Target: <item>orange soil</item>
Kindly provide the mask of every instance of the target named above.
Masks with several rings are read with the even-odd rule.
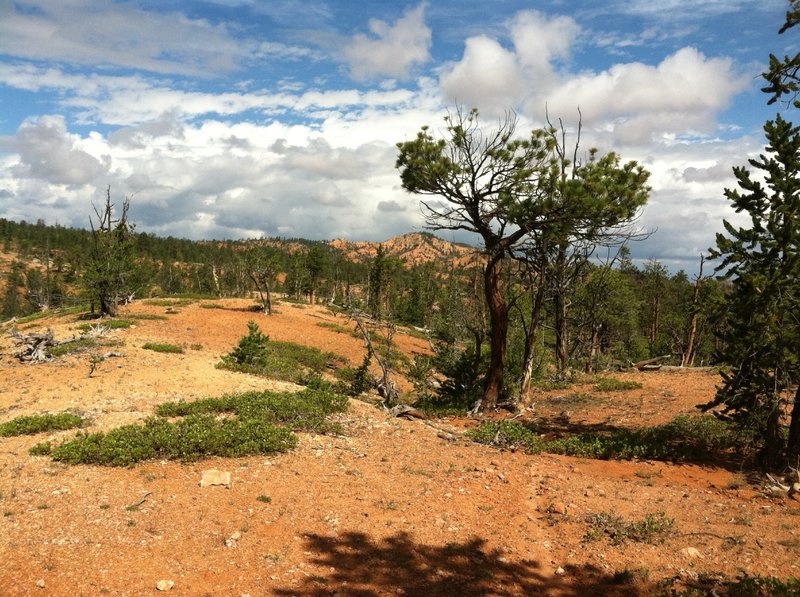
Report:
[[[155,592],[158,580],[174,581],[174,595],[618,595],[646,593],[645,584],[614,584],[614,573],[645,568],[651,581],[679,577],[691,582],[701,574],[734,576],[742,571],[759,575],[798,576],[797,551],[800,502],[764,497],[734,466],[718,467],[656,462],[608,462],[548,455],[531,456],[470,444],[460,432],[477,423],[463,420],[411,421],[393,418],[368,403],[352,401],[348,411],[337,417],[346,430],[341,437],[302,435],[295,451],[279,456],[208,460],[189,464],[155,461],[124,469],[62,465],[26,452],[37,441],[71,438],[73,431],[0,439],[0,595],[142,594]],[[133,328],[111,332],[123,357],[104,360],[90,378],[87,353],[37,365],[18,364],[9,337],[0,346],[0,422],[24,415],[75,409],[93,419],[91,430],[103,430],[146,418],[158,403],[257,389],[295,388],[289,384],[213,368],[246,331],[246,322],[253,318],[271,338],[299,342],[339,353],[356,366],[365,354],[360,340],[317,324],[324,321],[348,325],[322,307],[299,307],[281,303],[272,317],[247,312],[248,301],[225,300],[221,310],[185,305],[165,320],[141,320]],[[578,425],[650,425],[693,410],[712,395],[717,377],[703,372],[623,374],[644,384],[642,390],[596,395],[589,402],[572,403],[565,397],[580,389],[536,395],[534,415]],[[610,511],[631,520],[661,511],[676,521],[663,545],[585,540],[590,515]],[[232,488],[198,486],[202,471],[213,468],[232,472]],[[147,341],[186,345],[185,355],[161,354],[140,348]],[[59,339],[76,333],[74,317],[46,320]],[[426,351],[426,342],[399,334],[394,338],[403,352]],[[127,308],[130,314],[164,314],[164,308],[137,303]]]

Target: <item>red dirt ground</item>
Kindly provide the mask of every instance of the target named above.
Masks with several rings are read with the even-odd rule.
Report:
[[[341,437],[302,435],[295,451],[280,456],[209,460],[188,464],[154,461],[123,469],[89,466],[67,466],[27,453],[40,440],[61,441],[74,431],[0,439],[0,595],[135,595],[155,593],[158,581],[172,581],[171,595],[636,595],[650,592],[646,583],[679,577],[689,584],[703,578],[741,574],[799,576],[800,502],[763,496],[757,484],[749,484],[736,464],[717,467],[644,461],[609,462],[548,455],[531,456],[472,444],[461,433],[476,422],[460,420],[412,421],[394,418],[366,402],[352,401],[349,410],[338,417],[345,430]],[[361,341],[317,323],[348,324],[324,308],[279,304],[273,317],[247,312],[248,301],[218,301],[225,309],[202,309],[199,302],[180,306],[164,320],[141,320],[132,328],[110,332],[124,357],[104,360],[89,378],[89,354],[69,356],[40,365],[19,364],[9,337],[0,339],[0,422],[24,415],[74,409],[91,418],[93,431],[145,419],[159,403],[255,389],[295,388],[289,384],[217,369],[213,366],[246,332],[246,322],[253,318],[272,339],[296,341],[341,354],[356,366],[365,354]],[[575,402],[564,397],[589,388],[537,394],[533,412],[538,416],[557,416],[571,424],[649,425],[666,421],[710,399],[718,378],[706,372],[620,374],[643,384],[640,390],[590,396],[591,400]],[[675,521],[663,544],[629,543],[614,547],[607,539],[585,541],[589,516],[610,511],[630,521],[662,511]],[[198,486],[202,471],[214,468],[232,473],[232,488]],[[76,333],[75,316],[42,321],[61,339]],[[186,345],[183,355],[157,353],[140,348],[146,341]],[[395,338],[403,352],[425,352],[427,343],[399,333]],[[139,303],[126,307],[128,314],[164,314],[165,308]],[[622,583],[624,570],[639,580]],[[451,431],[456,441],[442,438]]]

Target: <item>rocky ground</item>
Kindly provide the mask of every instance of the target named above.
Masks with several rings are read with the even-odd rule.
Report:
[[[72,437],[72,431],[0,439],[0,592],[4,595],[137,595],[164,590],[176,595],[636,595],[654,592],[654,584],[674,578],[679,587],[743,575],[799,576],[800,501],[764,496],[760,478],[735,461],[708,465],[639,461],[611,462],[504,451],[471,443],[462,435],[475,421],[451,419],[430,421],[398,419],[365,402],[351,401],[349,411],[337,416],[345,431],[340,437],[303,434],[295,451],[277,456],[206,460],[188,464],[154,461],[127,468],[63,465],[27,452],[36,442]],[[92,430],[106,430],[147,417],[162,401],[194,399],[245,390],[293,388],[290,384],[217,369],[213,366],[246,332],[246,322],[254,318],[272,339],[299,342],[336,352],[357,366],[365,353],[361,340],[318,323],[348,325],[325,308],[281,304],[273,317],[247,312],[247,301],[225,300],[218,309],[202,308],[200,302],[175,306],[165,319],[139,320],[133,328],[112,331],[107,338],[122,356],[105,359],[90,376],[90,354],[77,354],[34,366],[17,362],[10,337],[0,339],[0,423],[21,415],[74,410],[92,419]],[[537,393],[532,415],[573,427],[647,425],[664,422],[710,399],[718,378],[709,372],[619,374],[642,383],[642,389],[571,399],[580,389]],[[612,513],[630,522],[661,513],[674,521],[660,543],[614,542],[597,530],[597,514]],[[52,328],[59,339],[76,333],[75,315],[39,321],[34,329]],[[141,349],[144,342],[166,342],[186,346],[185,354],[163,354]],[[201,477],[209,468],[230,473],[230,485],[200,486]],[[166,307],[139,302],[126,308],[126,314],[164,315]],[[425,341],[397,334],[398,347],[407,353],[426,351]]]

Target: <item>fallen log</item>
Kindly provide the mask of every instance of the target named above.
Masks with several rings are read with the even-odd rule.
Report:
[[[671,353],[658,357],[651,358],[635,363],[631,363],[631,367],[640,370],[646,370],[643,368],[658,364],[662,361],[666,360],[672,357]]]
[[[92,328],[89,333],[75,336],[61,340],[57,340],[49,327],[45,333],[33,333],[24,336],[15,330],[11,330],[8,335],[12,337],[16,346],[23,347],[13,355],[22,362],[35,363],[46,362],[52,358],[48,353],[50,349],[56,346],[62,345],[82,340],[96,338],[104,335],[109,329],[104,326],[97,326]]]

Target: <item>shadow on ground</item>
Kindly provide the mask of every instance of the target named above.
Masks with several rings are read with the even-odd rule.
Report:
[[[463,543],[449,543],[443,546],[416,544],[408,534],[402,533],[377,541],[363,533],[351,532],[332,537],[313,534],[304,535],[305,551],[310,552],[307,563],[323,568],[324,573],[307,577],[299,587],[275,589],[275,594],[285,596],[319,596],[334,595],[360,597],[387,595],[461,596],[522,595],[584,596],[589,595],[634,596],[647,594],[643,587],[617,582],[614,578],[592,566],[567,567],[563,575],[555,575],[552,566],[529,560],[514,561],[497,550],[487,550],[483,538],[475,538]]]

